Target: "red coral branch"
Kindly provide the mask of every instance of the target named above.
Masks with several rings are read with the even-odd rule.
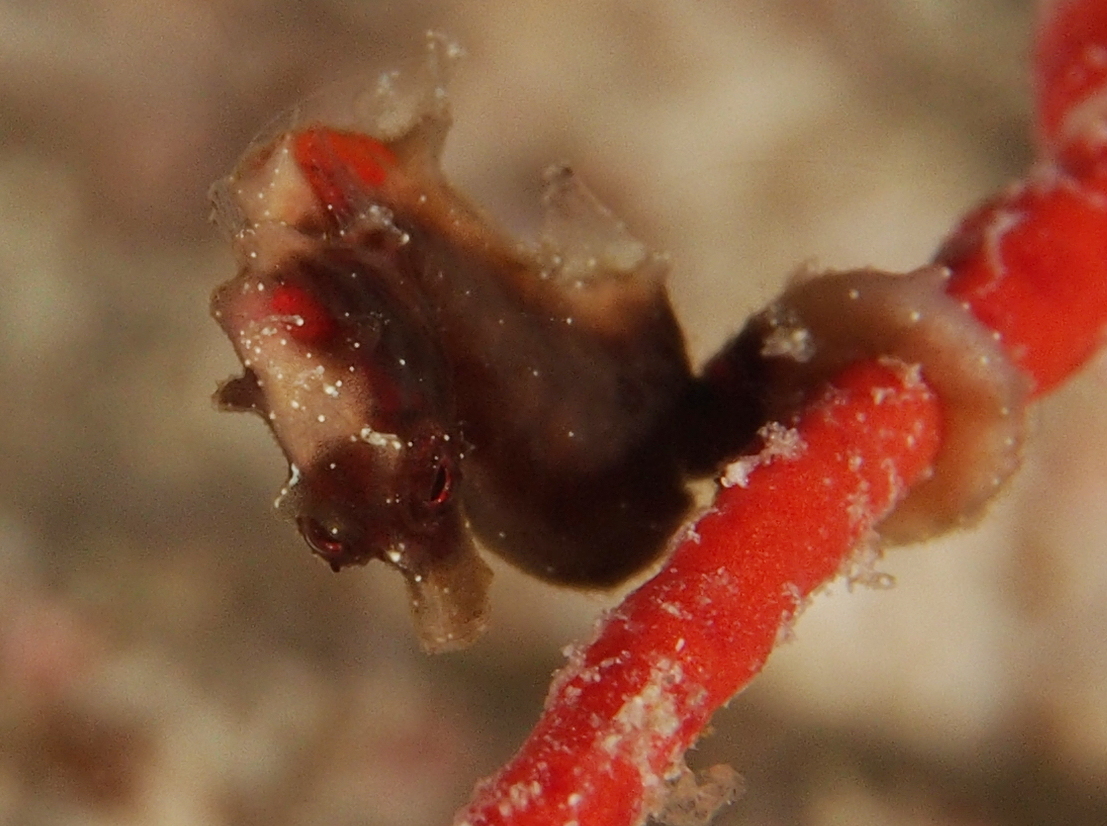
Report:
[[[806,595],[837,572],[844,560],[929,465],[937,449],[940,411],[937,399],[912,371],[867,363],[844,373],[803,416],[793,431],[774,433],[762,454],[767,459],[751,470],[745,484],[721,490],[714,507],[690,530],[664,570],[628,598],[604,623],[595,640],[555,679],[543,718],[512,764],[481,788],[471,808],[458,819],[471,824],[631,824],[662,803],[666,781],[713,712],[760,671],[781,629],[801,607]]]
[[[936,259],[954,272],[949,292],[967,302],[975,316],[1000,334],[1013,360],[1035,379],[1037,394],[1053,388],[1086,361],[1101,344],[1103,320],[1107,315],[1107,254],[1107,4],[1093,0],[1063,0],[1047,4],[1053,15],[1043,23],[1036,49],[1039,132],[1044,157],[1024,182],[1010,188],[967,216]]]
[[[742,484],[720,490],[713,508],[686,532],[666,568],[632,595],[602,623],[593,642],[573,654],[567,667],[556,677],[541,721],[512,762],[479,786],[470,805],[457,815],[458,824],[613,826],[638,823],[661,806],[667,782],[714,711],[759,672],[777,638],[811,591],[838,573],[915,480],[927,473],[940,443],[941,405],[917,376],[902,367],[865,362],[843,373],[800,415],[794,430],[771,433],[759,459],[748,459],[731,476]],[[1051,3],[1039,37],[1036,62],[1043,158],[1026,182],[1007,190],[967,217],[936,258],[953,271],[948,290],[998,335],[1013,360],[1033,378],[1038,394],[1058,384],[1096,351],[1107,319],[1107,4],[1100,0],[1061,0]]]
[[[1042,21],[1035,48],[1036,101],[1038,113],[1037,133],[1046,155],[1069,149],[1090,139],[1101,146],[1104,136],[1102,124],[1096,129],[1091,122],[1096,118],[1084,106],[1103,111],[1102,95],[1107,81],[1107,5],[1093,0],[1051,0],[1042,4]]]

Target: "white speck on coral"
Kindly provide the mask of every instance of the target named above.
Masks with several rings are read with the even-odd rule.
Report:
[[[687,611],[681,608],[679,604],[668,601],[664,601],[659,604],[660,610],[678,619],[687,620],[692,618]]]
[[[758,454],[743,457],[727,465],[719,483],[724,487],[747,487],[750,475],[757,467],[777,459],[791,460],[799,457],[806,446],[798,431],[775,422],[771,422],[760,429],[759,434],[763,441],[763,448]]]
[[[760,455],[764,460],[779,458],[790,460],[798,458],[806,447],[804,442],[798,431],[775,422],[771,422],[760,429],[759,434],[764,441],[765,445]]]
[[[698,779],[687,766],[681,765],[676,772],[676,776],[669,779],[670,790],[662,808],[654,816],[656,822],[670,826],[707,826],[722,807],[731,803],[739,796],[743,787],[742,778],[731,767],[723,765],[713,766],[700,773]]]
[[[760,463],[760,459],[757,455],[739,459],[727,465],[720,479],[720,484],[725,488],[738,487],[747,488],[749,477],[752,472]]]
[[[880,405],[890,398],[894,398],[895,394],[895,390],[893,388],[885,387],[874,387],[871,393],[871,396],[875,404]]]

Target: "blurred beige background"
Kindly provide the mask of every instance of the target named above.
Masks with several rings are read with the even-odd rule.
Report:
[[[963,210],[1020,172],[1027,160],[1029,0],[654,0],[463,3],[220,0],[0,2],[0,731],[0,824],[216,824],[420,826],[447,822],[474,782],[509,756],[536,717],[561,646],[584,635],[611,597],[557,592],[497,566],[493,631],[469,652],[430,659],[417,652],[398,578],[374,567],[333,576],[270,510],[286,468],[259,420],[214,413],[208,396],[238,365],[206,310],[209,290],[233,273],[229,250],[207,222],[206,190],[268,119],[335,78],[390,65],[419,49],[426,27],[444,28],[469,50],[452,89],[456,122],[445,163],[454,180],[518,233],[534,228],[541,168],[567,159],[644,240],[673,254],[672,292],[696,358],[704,358],[801,263],[910,269],[924,261]],[[731,704],[692,762],[731,762],[749,788],[720,824],[1101,824],[1107,822],[1107,506],[1107,370],[1099,363],[1040,409],[1025,473],[979,529],[937,544],[894,551],[884,563],[895,589],[822,595],[754,687]]]

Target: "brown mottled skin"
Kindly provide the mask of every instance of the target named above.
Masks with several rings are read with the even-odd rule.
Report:
[[[444,182],[436,162],[435,123],[427,122],[390,143],[318,127],[285,133],[247,157],[216,195],[221,222],[231,231],[242,266],[239,276],[216,290],[212,309],[246,364],[246,375],[226,382],[216,397],[223,408],[253,410],[265,417],[295,470],[282,498],[312,548],[336,569],[378,557],[398,567],[412,584],[462,556],[475,556],[467,526],[484,546],[541,579],[581,586],[609,586],[655,560],[689,508],[687,473],[708,471],[719,456],[720,444],[696,442],[733,399],[713,398],[709,385],[694,381],[664,285],[663,264],[643,250],[627,257],[629,236],[565,169],[553,173],[549,196],[554,217],[582,223],[583,241],[551,239],[536,252],[506,239]],[[734,448],[749,440],[755,421],[747,404],[734,408],[728,428]],[[482,589],[487,577],[470,574],[468,588]],[[592,233],[589,221],[614,227]],[[357,437],[364,427],[381,436]],[[348,377],[336,391],[334,377]]]

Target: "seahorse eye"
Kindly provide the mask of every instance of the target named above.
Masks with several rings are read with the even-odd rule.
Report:
[[[438,507],[446,504],[452,497],[454,481],[454,472],[448,459],[440,458],[438,464],[427,500],[428,504]]]
[[[297,525],[304,539],[315,553],[330,565],[333,570],[337,572],[342,566],[350,561],[349,549],[342,528],[336,524],[327,525],[314,517],[306,516],[297,517]]]

